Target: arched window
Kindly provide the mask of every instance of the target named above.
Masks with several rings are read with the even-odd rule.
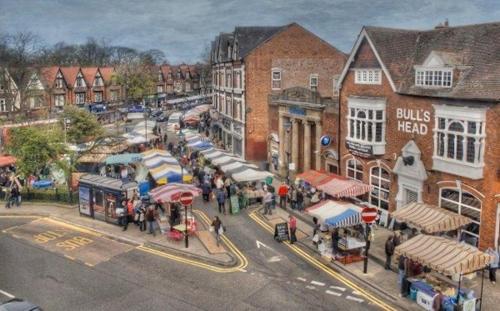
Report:
[[[440,207],[441,207],[472,219],[472,223],[462,230],[463,239],[469,243],[477,246],[477,242],[479,238],[481,219],[481,211],[482,201],[470,193],[457,188],[444,188],[440,190]]]
[[[363,181],[363,166],[361,162],[355,159],[350,159],[347,161],[346,170],[346,174],[348,178],[357,180],[362,181]]]
[[[370,185],[373,186],[373,189],[370,193],[370,203],[374,206],[380,209],[389,210],[389,196],[391,177],[389,171],[379,166],[370,168]]]

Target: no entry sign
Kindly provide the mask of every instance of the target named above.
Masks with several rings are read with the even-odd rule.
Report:
[[[183,192],[181,195],[179,200],[182,205],[187,206],[191,205],[191,204],[193,200],[193,194],[189,192]]]
[[[364,223],[369,224],[373,223],[377,219],[378,213],[376,208],[366,207],[364,207],[361,213],[361,216]]]

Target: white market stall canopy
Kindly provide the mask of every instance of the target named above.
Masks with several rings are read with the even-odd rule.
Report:
[[[232,175],[232,179],[233,179],[237,182],[244,182],[261,181],[265,180],[267,177],[271,177],[273,176],[271,173],[252,169],[248,169],[244,171],[239,173],[237,173]]]
[[[218,166],[227,164],[232,163],[236,161],[238,162],[245,161],[241,159],[236,157],[225,154],[219,157],[211,159],[211,163]]]
[[[159,149],[152,149],[144,152],[142,154],[144,160],[157,156],[162,156],[171,157],[170,153],[167,151]]]
[[[140,112],[142,113],[128,113],[127,116],[127,120],[141,120],[145,119],[145,117],[144,113]]]
[[[327,200],[328,201],[323,201],[306,209],[307,213],[318,218],[322,222],[330,227],[337,228],[341,228],[354,226],[362,223],[361,214],[362,209],[354,204],[347,202],[342,202]]]
[[[237,161],[230,164],[227,164],[220,167],[221,170],[225,173],[232,170],[245,167],[250,168],[258,168],[257,166],[252,164],[244,163]]]

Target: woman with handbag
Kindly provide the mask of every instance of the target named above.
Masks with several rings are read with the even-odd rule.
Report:
[[[224,228],[221,221],[218,216],[215,216],[213,221],[211,225],[213,228],[216,235],[216,239],[217,245],[218,247],[220,243],[220,237],[224,232]]]

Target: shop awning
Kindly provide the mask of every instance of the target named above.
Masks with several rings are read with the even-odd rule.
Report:
[[[265,180],[267,177],[271,177],[273,176],[271,173],[252,169],[248,169],[244,171],[239,173],[233,174],[231,177],[237,182],[244,182],[261,181]]]
[[[146,167],[150,169],[155,168],[163,164],[171,164],[175,165],[179,163],[178,162],[175,158],[167,156],[160,155],[156,155],[145,160],[143,162]]]
[[[149,193],[152,199],[157,202],[161,201],[162,202],[175,202],[179,200],[181,193],[185,192],[189,192],[195,197],[201,195],[201,190],[193,185],[176,183],[169,183],[169,184],[162,186],[156,188],[150,191]]]
[[[465,274],[482,269],[489,265],[490,261],[490,256],[480,251],[476,248],[468,244],[459,242],[442,237],[421,234],[397,246],[395,250],[396,258],[403,255],[410,259],[419,263],[447,276],[452,276],[458,274]]]
[[[170,153],[167,151],[159,149],[152,149],[141,153],[144,160],[146,160],[159,155],[171,157]]]
[[[297,175],[296,178],[303,180],[310,184],[314,187],[316,187],[329,181],[330,181],[336,177],[333,175],[318,171],[314,170],[311,170],[307,171]]]
[[[0,156],[0,167],[3,167],[15,164],[16,160],[16,158],[12,156]]]
[[[338,228],[351,227],[362,223],[361,214],[361,208],[351,203],[347,202],[337,202],[328,200],[319,203],[308,208],[306,210],[307,213],[318,218],[322,222],[333,228]]]
[[[355,180],[335,178],[331,180],[316,187],[320,190],[332,196],[337,198],[348,197],[355,197],[370,192],[373,187],[371,186]]]
[[[219,151],[214,152],[205,154],[203,154],[205,155],[203,156],[209,160],[216,159],[214,158],[220,157],[226,155],[226,154]]]
[[[242,162],[243,160],[239,158],[233,156],[227,155],[223,155],[223,156],[212,159],[211,162],[214,165],[221,166],[219,165],[224,165],[235,162]]]
[[[137,153],[127,153],[123,154],[120,154],[108,156],[105,161],[106,165],[127,164],[138,162],[142,161],[142,155]]]
[[[422,230],[429,234],[456,230],[472,222],[470,218],[458,214],[441,208],[423,203],[411,203],[393,213],[390,215],[399,222],[404,222],[411,226]]]
[[[150,173],[152,177],[156,180],[158,180],[165,177],[169,172],[173,172],[178,174],[179,176],[181,173],[181,169],[179,165],[174,165],[162,164],[162,165],[156,168],[150,169]]]

